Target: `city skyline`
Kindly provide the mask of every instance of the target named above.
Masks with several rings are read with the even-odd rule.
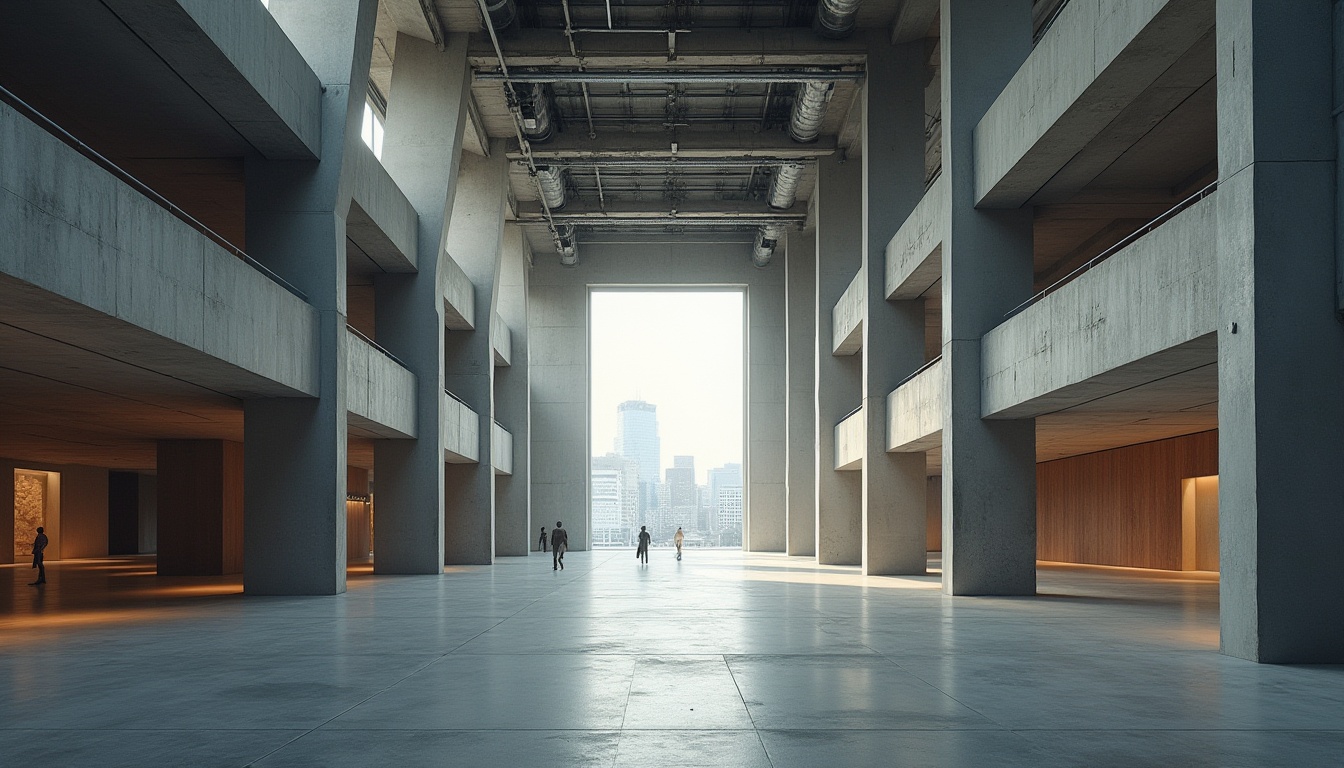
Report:
[[[591,293],[591,439],[594,456],[616,450],[617,408],[622,402],[641,400],[657,406],[661,455],[657,475],[661,478],[675,455],[694,455],[700,463],[695,482],[704,483],[707,468],[742,462],[743,437],[744,348],[742,328],[745,295],[739,291],[638,291],[612,290]]]

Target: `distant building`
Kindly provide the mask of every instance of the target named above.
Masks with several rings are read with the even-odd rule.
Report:
[[[743,486],[742,475],[742,465],[738,463],[730,463],[707,471],[707,488],[711,509],[708,516],[711,524],[708,530],[712,531],[735,530],[740,534],[742,519],[740,508],[736,518],[736,522],[726,522],[720,508],[720,492],[727,488],[736,488],[740,490]]]
[[[638,514],[639,480],[635,461],[611,453],[605,456],[592,458],[590,487],[592,518],[593,546],[622,546],[633,542]]]
[[[641,514],[646,514],[656,506],[655,487],[660,480],[661,470],[661,444],[658,430],[656,405],[640,400],[622,402],[617,407],[617,432],[613,451],[618,455],[636,462],[639,486],[638,509]]]
[[[670,524],[674,533],[676,525],[688,530],[698,530],[699,504],[698,491],[695,479],[694,457],[688,456],[674,456],[674,467],[667,469],[665,473],[668,489],[668,505],[672,512]]]
[[[718,495],[718,516],[719,528],[721,532],[720,543],[726,546],[732,546],[741,543],[743,519],[743,489],[739,486],[734,487],[730,486],[721,488]]]

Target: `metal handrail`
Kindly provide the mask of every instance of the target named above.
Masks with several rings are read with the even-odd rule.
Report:
[[[449,390],[445,388],[444,390],[445,394],[451,398],[471,410],[470,404]]]
[[[1033,48],[1041,41],[1060,15],[1064,8],[1069,5],[1070,0],[1063,0],[1051,13],[1038,30],[1034,33],[1032,42]]]
[[[836,423],[836,426],[838,426],[850,418],[857,414],[863,410],[864,406],[862,404],[852,410]]]
[[[926,362],[913,372],[901,380],[893,389],[893,391],[900,388],[943,360],[941,354]]]
[[[346,324],[347,329],[374,349],[404,368],[409,368],[406,364],[386,349],[360,331],[354,326],[349,323]]]
[[[101,154],[6,88],[0,85],[0,99],[44,127],[53,135],[106,171],[117,177],[219,245],[303,301],[308,302],[307,295],[202,222],[177,206],[140,180]]]
[[[1079,274],[1088,270],[1131,244],[1177,214],[1191,207],[1217,190],[1218,182],[1214,181],[1196,193],[1178,203],[1117,243],[1068,273],[1064,276],[1017,306],[1005,314],[1005,320],[1012,317],[1056,290]]]

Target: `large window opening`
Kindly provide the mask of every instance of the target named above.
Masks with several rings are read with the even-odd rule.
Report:
[[[745,292],[741,289],[594,289],[590,297],[590,515],[593,547],[632,547],[643,525],[651,533],[654,546],[671,546],[678,527],[684,532],[686,547],[741,547],[744,521]]]

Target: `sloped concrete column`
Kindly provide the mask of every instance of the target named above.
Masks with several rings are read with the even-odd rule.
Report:
[[[786,242],[787,404],[787,555],[816,556],[817,476],[817,433],[815,388],[816,352],[817,347],[816,230],[789,231]]]
[[[973,131],[977,123],[1031,50],[1031,0],[943,0],[941,11],[941,62],[945,188],[949,193],[947,226],[943,239],[943,365],[945,373],[943,448],[943,590],[956,595],[1035,594],[1035,420],[993,421],[981,419],[981,338],[1032,292],[1032,211],[1028,209],[984,212],[975,208]]]
[[[495,370],[495,405],[498,421],[513,436],[513,465],[511,474],[498,476],[496,480],[495,523],[495,552],[497,556],[527,556],[534,537],[530,514],[530,385],[527,315],[528,280],[531,268],[531,256],[520,226],[514,223],[505,224],[502,258],[498,311],[510,334],[511,364]]]
[[[1221,651],[1232,656],[1272,663],[1336,663],[1344,661],[1344,614],[1337,609],[1344,590],[1344,560],[1338,551],[1344,532],[1344,330],[1334,313],[1336,164],[1332,86],[1332,2],[1311,0],[1294,4],[1293,11],[1249,0],[1224,0],[1217,5],[1218,104],[1220,185],[1217,192],[1219,312],[1218,358],[1220,593]]]
[[[448,332],[445,339],[445,386],[462,399],[480,416],[478,464],[452,464],[445,468],[445,564],[488,564],[493,561],[495,538],[494,526],[495,482],[491,464],[492,422],[494,415],[492,321],[498,302],[508,169],[505,144],[493,141],[489,158],[465,152],[461,158],[445,249],[473,283],[475,308],[474,330]]]
[[[834,156],[818,159],[816,273],[816,343],[814,347],[816,366],[816,554],[821,565],[860,565],[862,558],[862,475],[857,472],[836,470],[835,426],[861,403],[861,361],[853,356],[832,355],[833,324],[832,311],[863,263],[863,168],[861,162],[848,162]]]
[[[245,402],[245,541],[244,590],[251,594],[336,594],[346,590],[346,521],[347,411],[345,397],[346,345],[346,219],[350,205],[349,156],[359,138],[376,14],[376,0],[273,0],[270,11],[323,83],[320,157],[316,162],[247,160],[247,242],[250,253],[305,293],[318,312],[318,397],[255,399]]]
[[[400,34],[389,97],[382,163],[418,213],[416,273],[381,275],[376,278],[377,339],[416,375],[417,440],[376,440],[374,454],[377,501],[374,568],[376,573],[433,574],[442,572],[444,529],[444,337],[443,280],[449,257],[444,248],[461,154],[470,76],[466,58],[467,35],[450,35],[442,52],[432,43]]]
[[[863,322],[862,379],[866,445],[862,481],[862,570],[869,575],[920,574],[926,573],[926,478],[924,453],[887,453],[887,396],[901,380],[924,364],[924,309],[922,300],[886,301],[886,246],[924,194],[924,124],[925,46],[923,40],[891,46],[883,35],[871,39],[862,94],[864,273],[867,288]]]

